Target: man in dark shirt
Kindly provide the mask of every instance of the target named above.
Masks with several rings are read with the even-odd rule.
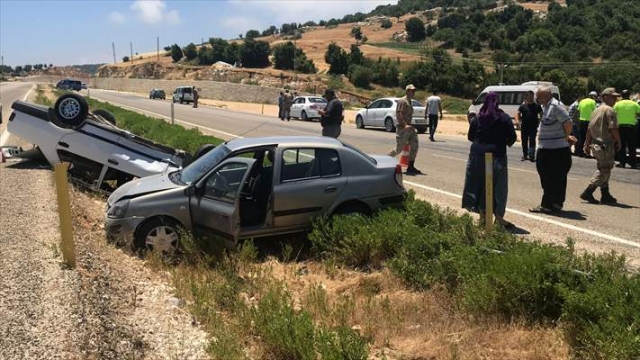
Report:
[[[521,161],[528,159],[533,162],[535,158],[536,142],[537,130],[542,112],[542,109],[540,105],[534,102],[534,91],[528,91],[524,103],[520,105],[516,114],[516,122],[520,125],[521,133],[521,138],[523,154]]]
[[[337,97],[333,89],[326,89],[323,97],[328,101],[326,108],[319,110],[321,116],[322,136],[326,136],[336,138],[338,138],[341,132],[341,124],[344,118],[343,115],[343,105]]]

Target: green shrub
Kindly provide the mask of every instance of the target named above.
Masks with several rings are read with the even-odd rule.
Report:
[[[341,360],[345,359],[354,360],[364,360],[368,359],[369,348],[367,343],[364,338],[347,326],[343,325],[334,330],[320,328],[316,336],[316,344],[321,359],[326,360]]]
[[[386,29],[390,28],[392,27],[392,23],[390,19],[386,18],[381,21],[381,28]]]

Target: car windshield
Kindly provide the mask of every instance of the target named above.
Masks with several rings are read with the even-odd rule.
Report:
[[[217,146],[181,170],[180,174],[179,181],[185,184],[191,184],[197,181],[215,166],[231,152],[229,148],[222,144]]]
[[[374,164],[377,164],[377,161],[375,159],[361,151],[361,150],[357,148],[352,145],[342,141],[340,142],[346,147],[358,153],[368,160]]]
[[[310,100],[309,101],[313,103],[319,103],[326,104],[327,102],[324,98],[318,97],[312,97],[308,99]]]

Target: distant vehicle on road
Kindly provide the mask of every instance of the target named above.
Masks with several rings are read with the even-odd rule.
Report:
[[[82,82],[81,88],[83,89],[87,89],[87,84],[83,83]]]
[[[192,103],[194,100],[193,87],[189,86],[181,86],[177,88],[176,88],[173,93],[172,100],[175,104],[175,102],[184,103]]]
[[[314,218],[325,215],[357,213],[368,215],[380,209],[390,207],[402,207],[405,193],[400,166],[395,159],[387,155],[371,156],[346,143],[327,137],[283,137],[275,137],[235,139],[219,145],[205,153],[183,169],[135,180],[120,187],[108,198],[105,228],[108,238],[141,249],[153,249],[171,253],[176,249],[185,230],[201,238],[234,246],[239,239],[253,238],[298,232],[309,229]]]
[[[400,98],[394,97],[376,99],[372,102],[362,109],[357,112],[356,117],[356,126],[361,129],[367,126],[376,127],[384,127],[386,131],[393,132],[398,124],[396,114],[397,103]],[[428,128],[428,121],[425,117],[425,106],[417,100],[412,99],[413,114],[412,123],[418,132],[422,134],[426,132]]]
[[[320,119],[321,116],[317,110],[324,109],[328,103],[326,99],[318,96],[299,96],[301,97],[296,97],[293,101],[290,112],[291,117],[297,118],[305,121],[315,119]]]
[[[64,94],[57,100],[53,109],[39,105],[21,101],[13,102],[13,112],[8,121],[8,131],[37,146],[39,151],[52,166],[61,162],[70,162],[69,173],[71,178],[94,190],[101,190],[108,193],[131,179],[179,169],[191,157],[187,154],[169,147],[157,144],[115,127],[115,116],[107,110],[100,109],[90,112],[87,103],[84,98],[76,94]]]
[[[56,85],[57,90],[58,89],[67,90],[71,90],[80,91],[82,88],[82,82],[78,80],[66,79],[64,79],[59,81]]]
[[[160,99],[165,100],[166,96],[165,91],[162,89],[152,89],[149,94],[149,98],[152,99]]]

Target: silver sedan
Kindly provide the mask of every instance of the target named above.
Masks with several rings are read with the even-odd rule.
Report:
[[[181,170],[134,180],[118,188],[108,199],[108,208],[105,220],[105,227],[108,237],[121,243],[131,244],[136,248],[149,248],[172,253],[178,245],[183,231],[191,232],[198,237],[218,241],[232,247],[241,239],[299,232],[309,229],[314,218],[324,215],[354,213],[369,214],[382,208],[402,206],[405,190],[403,186],[401,169],[394,158],[386,155],[371,156],[346,143],[327,137],[269,137],[236,139],[217,146]]]
[[[321,116],[318,111],[325,108],[328,104],[327,100],[321,97],[315,96],[301,96],[294,99],[292,104],[290,113],[291,117],[297,118],[305,121],[315,119],[319,119]]]

